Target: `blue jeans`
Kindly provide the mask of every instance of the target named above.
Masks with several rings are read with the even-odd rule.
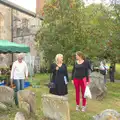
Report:
[[[18,90],[23,90],[24,88],[24,79],[16,79],[18,80],[14,80],[14,83],[16,87],[15,92],[20,91]]]
[[[15,100],[15,104],[18,105],[18,100],[17,93],[19,90],[23,90],[24,88],[24,79],[16,79],[14,80],[13,81],[13,82],[15,85],[16,86],[15,91],[15,95],[14,96]]]

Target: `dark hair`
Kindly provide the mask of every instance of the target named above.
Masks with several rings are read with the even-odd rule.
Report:
[[[85,56],[84,55],[81,51],[77,51],[76,54],[84,60],[85,60]]]

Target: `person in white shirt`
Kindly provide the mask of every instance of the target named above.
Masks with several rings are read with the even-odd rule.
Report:
[[[103,73],[104,77],[104,83],[106,84],[107,79],[106,81],[107,77],[106,79],[107,72],[109,68],[105,61],[101,61],[100,66],[100,70],[105,71],[104,75]]]
[[[17,59],[13,64],[12,66],[11,75],[11,85],[13,85],[13,82],[15,84],[16,88],[15,87],[15,92],[20,91],[18,90],[23,90],[24,88],[24,83],[25,79],[28,79],[28,71],[27,64],[26,64],[24,60],[23,62],[23,53],[19,53],[21,54],[18,54]]]

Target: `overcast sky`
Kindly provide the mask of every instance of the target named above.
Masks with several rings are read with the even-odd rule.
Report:
[[[35,12],[36,4],[36,0],[8,0],[10,1],[25,8],[34,12]],[[86,4],[96,3],[100,3],[102,1],[100,0],[84,0]],[[107,4],[109,0],[101,0],[103,1],[107,1]]]
[[[36,0],[9,0],[9,1],[21,6],[25,8],[34,12],[35,12],[36,4]]]

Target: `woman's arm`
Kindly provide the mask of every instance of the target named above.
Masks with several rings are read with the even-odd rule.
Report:
[[[67,67],[64,63],[65,69],[65,75],[67,78],[68,83],[69,81],[68,72]]]
[[[89,62],[85,61],[85,71],[86,81],[89,82],[90,82],[89,77],[89,68],[88,63]]]
[[[27,80],[28,78],[28,68],[26,62],[25,64],[25,76]]]
[[[52,73],[56,72],[56,64],[54,62],[52,65],[51,63],[50,69],[50,73]]]
[[[75,69],[75,63],[74,63],[72,71],[72,81],[74,79],[74,75]]]
[[[87,83],[88,82],[90,82],[89,79],[88,68],[86,68],[85,73]]]

